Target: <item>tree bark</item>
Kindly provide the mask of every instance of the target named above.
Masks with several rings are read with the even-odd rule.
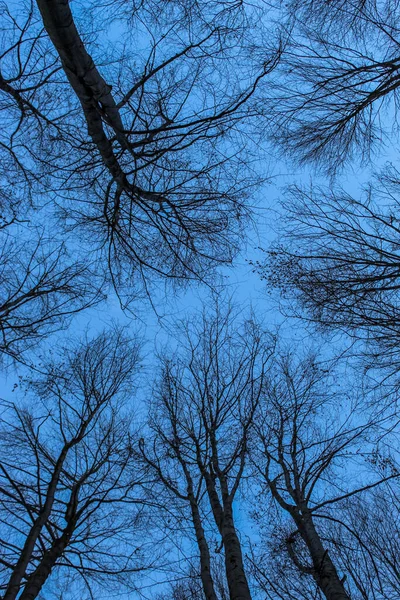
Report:
[[[122,147],[126,147],[127,143],[123,131],[123,125],[118,108],[111,92],[111,87],[100,74],[92,58],[86,50],[84,43],[76,27],[68,0],[37,0],[44,26],[60,57],[63,68],[70,83],[82,106],[87,124],[89,135],[101,154],[104,163],[115,180],[122,185],[126,184],[126,177],[119,164],[110,141],[103,126],[103,120],[113,129]]]
[[[345,589],[343,584],[333,563],[329,556],[328,551],[323,545],[319,535],[315,527],[311,513],[307,512],[303,512],[303,514],[294,517],[300,534],[307,546],[313,562],[313,577],[327,600],[351,600]]]
[[[45,552],[39,564],[33,573],[28,578],[24,588],[18,600],[34,600],[39,594],[43,586],[50,575],[59,558],[62,556],[70,541],[76,525],[76,514],[78,501],[79,485],[72,488],[70,497],[65,514],[66,526],[61,536],[53,541],[52,545]]]
[[[56,463],[53,474],[47,489],[46,498],[44,505],[38,516],[32,526],[27,536],[19,558],[14,568],[4,595],[2,600],[15,600],[20,590],[21,582],[24,577],[35,546],[42,529],[49,517],[53,506],[56,490],[61,472],[66,456],[71,444],[66,444],[63,449]]]
[[[57,561],[62,555],[69,542],[70,533],[67,529],[60,538],[58,538],[46,552],[39,565],[34,572],[30,575],[24,588],[18,600],[33,600],[37,597],[55,565]]]
[[[211,563],[209,549],[202,524],[197,503],[193,497],[190,500],[192,519],[195,531],[198,546],[200,554],[200,559],[201,577],[204,593],[207,600],[218,600],[215,592],[213,580],[211,574]]]
[[[235,529],[232,508],[232,503],[226,492],[224,495],[224,506],[221,505],[215,486],[213,479],[210,474],[203,470],[209,499],[216,524],[221,534],[225,557],[225,566],[230,596],[230,600],[251,600],[251,596],[244,568],[240,542]]]
[[[247,579],[244,568],[243,559],[240,542],[235,529],[231,506],[224,509],[224,517],[221,532],[225,555],[225,562],[229,591],[231,600],[251,600],[251,595]]]

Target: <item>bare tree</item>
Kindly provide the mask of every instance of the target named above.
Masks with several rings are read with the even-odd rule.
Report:
[[[165,591],[161,594],[156,596],[156,600],[164,600],[162,599],[171,600],[204,600],[205,598],[202,582],[197,571],[193,567],[189,567],[188,571],[185,576],[176,580],[168,585]]]
[[[165,599],[172,600],[204,600],[203,592],[201,586],[192,576],[189,580],[181,583],[176,583],[171,586],[170,592],[164,593],[160,595],[159,600]]]
[[[69,348],[56,360],[49,360],[42,367],[43,375],[29,383],[34,398],[25,406],[4,402],[1,424],[0,494],[1,510],[1,587],[4,600],[19,598],[29,600],[36,598],[53,572],[60,570],[85,586],[91,596],[91,585],[96,582],[130,586],[133,574],[143,568],[142,506],[134,496],[140,479],[132,465],[133,429],[129,410],[123,408],[124,397],[132,392],[132,382],[138,367],[138,344],[127,339],[121,331],[103,333],[96,338]]]
[[[178,579],[168,586],[166,591],[156,597],[156,600],[205,600],[204,588],[201,581],[201,578],[196,568],[189,563],[189,568],[187,573],[183,577]],[[213,579],[218,599],[223,600],[229,600],[229,593],[223,573],[224,569],[223,565],[223,561],[217,560],[213,565]]]
[[[75,313],[94,304],[104,298],[103,281],[85,256],[72,256],[72,246],[55,225],[53,216],[54,210],[48,210],[51,191],[50,179],[57,169],[50,156],[54,144],[51,137],[60,136],[60,123],[63,114],[59,97],[54,93],[53,82],[60,68],[51,52],[51,45],[31,4],[14,6],[15,16],[4,2],[0,8],[2,24],[2,36],[0,44],[1,67],[0,80],[0,110],[2,121],[0,136],[0,327],[1,334],[0,352],[25,361],[24,351],[35,345],[48,334],[66,326]],[[71,148],[64,146],[63,150],[67,155]]]
[[[53,150],[71,152],[71,147],[66,139],[62,150],[60,146],[62,116],[72,108],[66,102],[63,108],[54,86],[59,77],[60,66],[57,61],[49,41],[33,3],[29,2],[12,8],[5,3],[1,5],[2,35],[0,50],[1,63],[0,86],[0,110],[2,117],[2,126],[0,134],[0,206],[2,219],[11,210],[14,218],[32,220],[32,214],[27,214],[29,208],[42,206],[47,194],[51,192],[50,179],[58,168],[51,156]]]
[[[286,515],[269,501],[264,511],[259,508],[266,504],[265,498],[257,497],[256,505],[258,509],[255,517],[259,530],[260,541],[255,546],[253,541],[248,558],[252,575],[263,597],[269,600],[319,600],[323,600],[324,596],[313,578],[299,571],[288,552],[285,540],[293,533],[293,527]],[[308,557],[298,542],[295,549],[305,563]]]
[[[312,578],[327,600],[349,599],[350,595],[345,582],[346,578],[339,575],[332,548],[319,523],[332,506],[365,490],[372,489],[386,481],[398,477],[397,473],[357,482],[356,477],[350,486],[348,471],[342,478],[338,467],[350,469],[362,446],[366,451],[373,421],[365,417],[361,420],[352,399],[335,385],[328,367],[317,363],[315,357],[310,356],[300,362],[291,354],[284,354],[275,361],[275,374],[270,373],[265,385],[264,417],[257,418],[257,430],[259,445],[253,461],[260,478],[260,484],[269,491],[276,504],[285,513],[289,528],[284,539],[287,552],[300,574]]]
[[[348,575],[349,581],[354,590],[353,597],[362,600],[382,600],[388,598],[394,598],[400,596],[400,575],[398,562],[399,550],[399,532],[398,485],[395,480],[387,483],[375,490],[353,497],[331,515],[327,534],[335,538],[335,555],[339,563]],[[386,476],[390,471],[386,464],[385,469]]]
[[[205,597],[211,600],[218,598],[212,570],[210,551],[205,532],[209,508],[219,533],[225,557],[225,570],[231,600],[250,599],[250,591],[244,568],[241,544],[235,524],[233,505],[245,470],[250,436],[274,341],[253,319],[247,320],[240,327],[232,307],[223,310],[217,303],[215,312],[204,311],[201,319],[191,321],[184,324],[184,338],[179,338],[180,350],[175,359],[162,357],[162,374],[156,393],[156,399],[151,417],[152,441],[140,443],[142,455],[163,486],[182,503],[188,507],[200,557],[202,583]]]
[[[399,52],[400,14],[397,0],[316,2],[312,0],[302,3],[295,0],[286,5],[287,28],[290,32],[290,39],[287,43],[275,85],[270,87],[272,94],[266,105],[276,121],[273,136],[297,161],[315,161],[323,163],[329,173],[353,156],[369,157],[371,150],[384,140],[388,132],[396,133],[398,116],[400,56]]]
[[[281,242],[269,250],[267,260],[257,266],[260,274],[288,300],[296,315],[309,319],[320,329],[345,331],[354,339],[360,339],[367,344],[369,363],[375,367],[382,366],[397,378],[399,338],[399,253],[398,174],[393,169],[373,183],[373,187],[366,190],[364,197],[358,200],[340,190],[291,188],[284,205],[285,212]]]
[[[16,230],[0,231],[0,352],[19,360],[23,360],[23,353],[48,335],[65,327],[76,313],[95,304],[105,298],[100,291],[98,277],[87,263],[71,261],[64,244],[58,244],[44,240],[41,235],[23,240],[27,232],[21,232],[20,241],[15,240]]]
[[[37,206],[39,193],[51,193],[69,236],[79,228],[79,238],[110,272],[112,281],[125,304],[141,284],[146,288],[158,276],[176,281],[209,276],[215,265],[230,262],[241,242],[243,221],[249,213],[246,197],[261,180],[256,175],[249,134],[257,116],[253,98],[267,73],[275,66],[277,56],[255,47],[261,32],[260,6],[249,4],[177,2],[168,16],[168,3],[100,3],[99,7],[88,1],[84,18],[77,7],[75,16],[69,3],[41,0],[11,15],[11,8],[5,15],[8,26],[4,43],[3,108],[10,121],[4,133],[4,151],[18,176],[20,199],[28,186]],[[107,25],[118,27],[123,45],[108,43]]]

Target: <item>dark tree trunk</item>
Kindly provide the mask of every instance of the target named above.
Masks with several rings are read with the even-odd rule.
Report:
[[[230,600],[251,600],[251,596],[244,568],[241,546],[234,524],[231,507],[224,510],[224,516],[221,531],[225,555],[225,564],[230,596]]]
[[[27,567],[30,561],[36,544],[42,529],[50,515],[53,505],[59,478],[67,452],[72,443],[64,445],[64,447],[58,459],[51,479],[47,489],[46,500],[43,507],[31,528],[27,536],[19,558],[14,568],[4,595],[2,600],[15,600],[20,590],[21,583],[25,575]]]
[[[226,482],[223,482],[224,492],[224,507],[222,507],[216,490],[214,481],[210,474],[203,471],[206,483],[208,495],[215,521],[221,534],[225,557],[225,564],[226,574],[229,590],[230,600],[251,600],[251,596],[244,568],[240,542],[235,529],[232,508],[232,502],[226,489]]]
[[[30,575],[24,588],[18,600],[34,600],[39,594],[43,586],[50,575],[57,561],[62,555],[68,544],[69,540],[71,534],[66,530],[61,537],[57,539],[47,551],[35,571]]]
[[[214,587],[214,583],[211,574],[211,563],[209,549],[201,521],[201,516],[200,516],[197,503],[194,498],[191,498],[191,506],[192,518],[196,536],[196,538],[200,554],[200,559],[201,577],[204,593],[207,600],[217,600],[217,598]]]
[[[69,0],[37,0],[45,28],[60,57],[63,68],[73,89],[81,103],[86,120],[89,134],[100,153],[104,163],[115,180],[122,185],[125,183],[125,178],[104,128],[103,119],[112,127],[121,145],[126,147],[126,141],[123,134],[123,127],[119,111],[111,92],[111,87],[100,74],[92,58],[88,53],[75,25]]]
[[[318,586],[325,596],[327,600],[350,600],[350,597],[344,588],[344,584],[340,578],[334,564],[330,558],[328,551],[323,545],[319,535],[315,527],[311,513],[306,513],[296,519],[300,535],[306,544],[311,556],[313,563],[313,576]]]

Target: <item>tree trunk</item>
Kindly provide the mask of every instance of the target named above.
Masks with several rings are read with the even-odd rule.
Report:
[[[251,600],[251,596],[244,568],[240,542],[238,538],[234,524],[231,501],[227,492],[226,481],[223,481],[224,505],[222,508],[218,494],[215,487],[215,482],[210,473],[203,469],[202,471],[205,479],[207,491],[215,522],[221,534],[225,557],[225,564],[226,574],[229,590],[230,600]]]
[[[61,537],[57,539],[47,551],[35,571],[30,575],[24,588],[18,600],[34,600],[39,594],[57,561],[62,555],[69,542],[70,535],[71,535],[69,531],[65,531]]]
[[[48,519],[51,512],[60,475],[68,450],[72,444],[70,443],[64,446],[57,461],[47,490],[45,504],[33,524],[26,538],[19,558],[12,573],[7,587],[2,600],[15,600],[19,592],[21,584],[26,572],[27,567],[30,561],[36,544],[42,529]]]
[[[223,521],[221,531],[225,555],[225,560],[226,572],[230,596],[230,600],[251,600],[251,595],[244,569],[243,560],[240,542],[235,529],[231,507],[225,507]]]
[[[217,598],[214,587],[214,583],[211,574],[211,563],[209,549],[208,545],[202,525],[197,503],[193,497],[190,500],[193,523],[200,555],[201,577],[204,593],[207,600],[217,600]]]
[[[60,57],[66,75],[82,106],[86,120],[89,134],[100,153],[104,163],[115,180],[123,185],[126,179],[114,153],[112,145],[104,129],[103,120],[112,127],[122,147],[126,147],[126,142],[123,132],[123,125],[118,108],[111,92],[111,87],[100,74],[92,58],[88,53],[75,25],[70,6],[69,0],[37,0],[37,4],[41,13],[44,26]]]
[[[324,548],[319,535],[315,527],[311,513],[304,513],[295,519],[301,536],[306,544],[311,556],[313,563],[313,575],[316,582],[327,600],[350,600],[350,596],[348,595],[333,563],[328,553],[328,550]]]

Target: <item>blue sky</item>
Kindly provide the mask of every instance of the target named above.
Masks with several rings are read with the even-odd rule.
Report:
[[[252,269],[248,262],[264,258],[258,247],[265,247],[279,235],[279,201],[286,186],[295,183],[308,184],[311,179],[325,185],[329,184],[328,178],[308,168],[300,168],[292,163],[281,158],[276,151],[271,148],[264,168],[271,180],[257,194],[255,200],[257,216],[257,231],[250,227],[246,246],[230,268],[221,268],[220,273],[221,281],[236,302],[252,308],[263,320],[265,324],[273,329],[280,325],[282,338],[287,342],[296,345],[308,340],[306,328],[301,324],[284,318],[277,309],[277,297],[266,293],[266,285]],[[202,301],[208,297],[209,291],[206,286],[192,285],[189,289],[175,293],[171,290],[160,290],[153,299],[158,316],[147,300],[139,300],[132,308],[138,312],[136,318],[121,311],[117,298],[111,294],[106,304],[78,315],[72,323],[67,333],[76,336],[87,329],[94,334],[112,323],[125,324],[135,335],[136,331],[145,341],[144,360],[149,388],[152,382],[152,371],[154,348],[163,346],[168,343],[174,322],[200,309]],[[368,181],[372,173],[387,161],[396,160],[397,148],[387,146],[379,154],[379,158],[369,165],[361,168],[356,165],[347,167],[339,176],[337,182],[353,195],[359,195],[360,187]],[[0,378],[0,396],[10,399],[19,397],[18,378],[22,368],[10,365]],[[44,353],[50,348],[56,348],[65,340],[65,332],[54,336],[44,343],[40,351]],[[251,526],[244,511],[238,510],[238,525],[244,535],[252,535]],[[118,36],[118,31],[114,30],[111,37]]]

